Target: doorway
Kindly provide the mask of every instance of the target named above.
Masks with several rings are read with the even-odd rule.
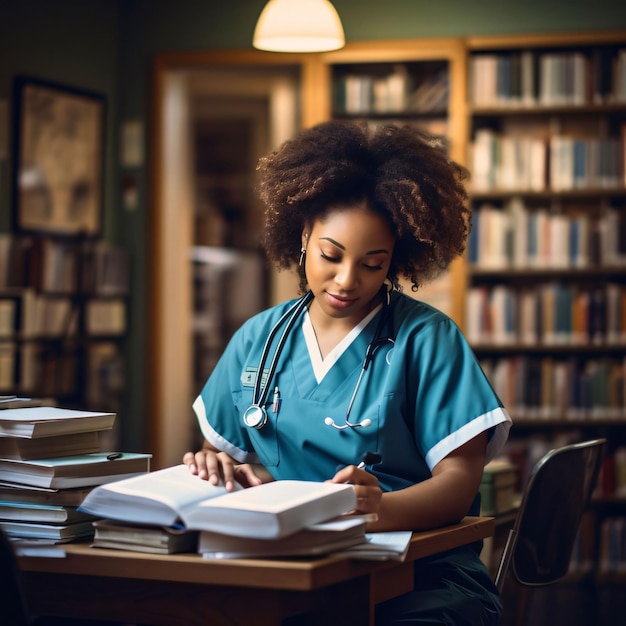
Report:
[[[267,271],[261,248],[262,210],[253,186],[257,159],[290,137],[302,124],[302,64],[290,54],[289,64],[277,54],[235,53],[228,60],[222,54],[202,53],[183,64],[165,54],[156,63],[153,193],[151,248],[150,356],[148,373],[149,439],[154,469],[180,463],[184,451],[198,447],[199,431],[191,405],[234,330],[254,312],[298,293],[296,277],[283,272],[278,276]]]

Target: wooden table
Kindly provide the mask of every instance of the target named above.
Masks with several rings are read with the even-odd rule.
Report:
[[[153,626],[260,625],[281,624],[285,618],[302,613],[312,615],[310,624],[338,624],[373,625],[375,604],[413,589],[413,561],[428,556],[491,536],[494,531],[493,518],[467,517],[461,523],[430,531],[414,533],[406,560],[402,562],[347,559],[332,555],[314,559],[242,559],[218,561],[205,560],[198,554],[153,555],[136,552],[90,548],[88,544],[67,544],[65,558],[19,557],[30,610],[36,614],[109,620]]]

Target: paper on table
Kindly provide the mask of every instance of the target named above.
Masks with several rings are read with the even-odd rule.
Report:
[[[390,532],[366,533],[366,542],[339,552],[338,554],[351,558],[382,560],[389,559],[403,561],[406,556],[412,535],[412,531],[394,531]]]

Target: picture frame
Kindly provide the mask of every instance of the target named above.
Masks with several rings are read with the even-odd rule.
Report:
[[[99,234],[102,226],[102,215],[104,159],[105,97],[101,94],[30,77],[18,76],[14,82],[15,95],[14,118],[15,137],[14,142],[13,206],[14,227],[17,232],[46,233],[73,236],[91,237]]]

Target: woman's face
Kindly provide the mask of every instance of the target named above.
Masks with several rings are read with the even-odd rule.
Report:
[[[333,318],[349,319],[355,325],[380,302],[378,295],[389,270],[394,246],[394,237],[385,219],[362,203],[334,208],[303,231],[302,244],[306,249],[305,266],[308,285],[316,297],[310,309],[320,307],[322,312]]]

